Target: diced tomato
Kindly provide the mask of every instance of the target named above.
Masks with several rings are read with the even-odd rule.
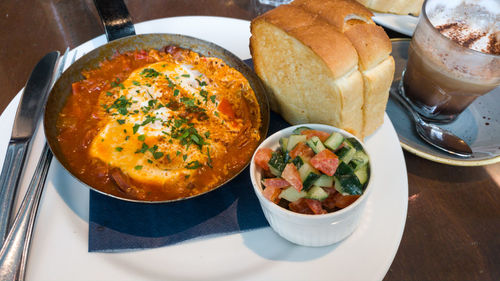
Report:
[[[300,156],[307,160],[311,159],[314,155],[315,155],[313,150],[306,144],[303,142],[299,142],[289,153],[289,154],[292,160],[293,159],[298,156]]]
[[[317,130],[304,130],[300,132],[302,133],[300,134],[308,136],[307,137],[307,139],[309,139],[314,136],[316,136],[323,142],[327,140],[330,135],[329,133]]]
[[[289,184],[288,181],[285,180],[280,178],[268,178],[263,180],[263,184],[266,188],[271,187],[275,187],[282,188],[290,186],[290,182]]]
[[[230,119],[234,119],[236,116],[231,104],[226,98],[222,98],[222,99],[218,106],[218,111],[225,115]]]
[[[260,148],[256,153],[254,159],[255,164],[267,171],[269,171],[269,168],[268,163],[271,158],[272,154],[272,149],[268,148]]]
[[[348,206],[357,200],[360,196],[361,195],[342,195],[341,193],[337,193],[335,196],[335,203],[336,207],[340,208],[344,208]]]
[[[325,174],[329,176],[333,176],[339,164],[339,161],[338,156],[331,151],[327,149],[324,149],[324,150],[315,155],[310,161],[311,165]]]
[[[264,197],[271,201],[275,203],[279,203],[279,194],[280,194],[282,189],[277,186],[269,186],[264,189],[263,192]]]
[[[309,207],[305,200],[305,198],[300,198],[300,199],[290,203],[289,204],[288,206],[290,210],[297,213],[306,214],[313,214],[312,210]]]
[[[324,214],[328,212],[322,208],[322,206],[321,202],[317,200],[305,198],[306,204],[307,204],[314,214]]]
[[[302,181],[300,177],[300,175],[296,167],[293,163],[288,163],[282,173],[281,177],[290,183],[291,187],[292,186],[300,192],[302,190],[303,186]]]
[[[336,205],[336,199],[335,194],[336,196],[337,192],[335,189],[336,188],[324,188],[328,193],[329,194],[327,198],[322,201],[321,201],[323,208],[325,208],[329,210],[331,210],[335,209]]]
[[[291,211],[303,214],[323,214],[327,213],[327,211],[323,209],[320,201],[312,199],[304,198],[299,199],[299,200],[289,203],[288,207]]]

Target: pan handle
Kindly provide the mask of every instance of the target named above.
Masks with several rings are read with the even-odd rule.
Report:
[[[121,38],[128,36],[135,35],[135,31],[130,15],[126,6],[123,0],[94,0],[94,3],[97,9],[103,24],[108,42]]]

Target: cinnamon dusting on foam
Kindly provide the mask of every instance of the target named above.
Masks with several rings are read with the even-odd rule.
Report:
[[[446,2],[440,1],[431,1],[426,9],[430,20],[435,27],[440,33],[464,47],[488,54],[500,55],[500,3],[495,0],[447,0]]]
[[[483,31],[470,31],[469,26],[461,23],[454,22],[445,24],[436,26],[435,28],[442,34],[464,47],[474,49],[476,49],[471,47],[479,40],[487,40],[486,47],[479,50],[484,53],[499,55],[500,53],[500,41],[497,40],[497,36],[494,34],[489,34]]]

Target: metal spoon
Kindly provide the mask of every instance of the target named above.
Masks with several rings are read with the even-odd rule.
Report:
[[[462,139],[450,132],[433,124],[426,123],[406,100],[399,94],[398,89],[391,88],[390,92],[391,96],[407,109],[411,114],[415,122],[416,131],[420,137],[428,143],[439,149],[454,155],[462,157],[468,157],[472,156],[472,151],[469,145]]]

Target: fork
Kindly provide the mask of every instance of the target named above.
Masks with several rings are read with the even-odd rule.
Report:
[[[24,280],[32,232],[34,225],[37,211],[42,192],[45,185],[46,178],[50,165],[53,156],[46,142],[35,171],[13,224],[5,241],[0,251],[0,280]],[[59,77],[65,68],[66,61],[69,51],[68,47],[59,63],[58,70],[54,76],[54,83]],[[75,49],[70,65],[75,61],[78,52]]]

